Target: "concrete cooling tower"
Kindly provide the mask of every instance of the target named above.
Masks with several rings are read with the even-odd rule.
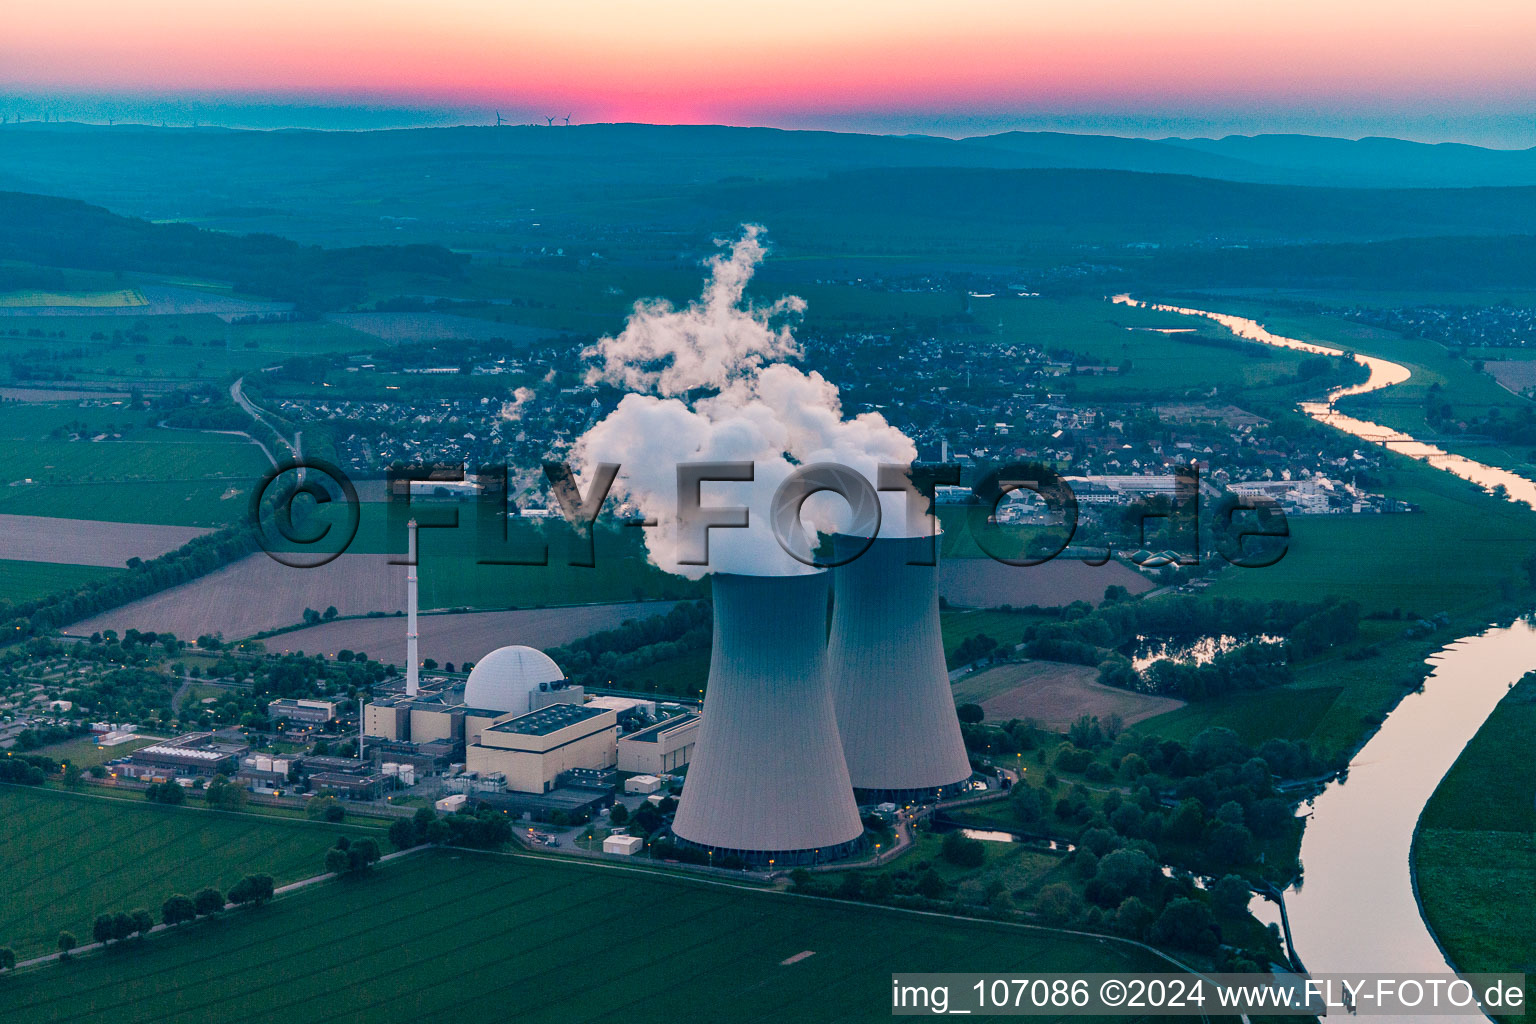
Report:
[[[934,551],[929,538],[878,538],[862,555],[834,569],[834,610],[828,654],[828,669],[849,776],[860,801],[926,801],[948,793],[970,778],[971,770],[960,730],[948,677],[940,628],[937,566],[908,565]],[[868,542],[866,538],[835,536],[835,558],[844,559]]]
[[[714,575],[712,581],[714,607],[713,648],[702,724],[672,831],[680,841],[713,851],[715,856],[736,855],[754,864],[794,865],[845,856],[860,844],[863,831],[844,759],[825,670],[826,572],[789,576]]]

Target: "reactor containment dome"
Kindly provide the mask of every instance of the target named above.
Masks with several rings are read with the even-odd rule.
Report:
[[[542,652],[527,646],[513,645],[494,650],[478,662],[470,673],[465,686],[464,701],[469,707],[506,712],[526,712],[532,709],[534,694],[564,680],[563,672],[553,660]]]

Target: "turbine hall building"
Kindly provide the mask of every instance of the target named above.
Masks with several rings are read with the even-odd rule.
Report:
[[[713,642],[706,703],[685,785],[671,831],[679,841],[719,856],[734,855],[751,864],[791,865],[836,859],[857,850],[864,833],[843,755],[826,669],[825,631],[828,579],[825,571],[791,576],[713,575],[712,582],[714,609]]]
[[[860,555],[834,569],[834,605],[828,651],[828,672],[848,773],[859,802],[930,802],[958,790],[971,776],[971,768],[958,723],[943,649],[938,602],[938,567],[908,564],[930,558],[937,562],[937,541],[926,537],[877,539]],[[840,535],[833,539],[836,560],[855,555],[869,540]]]

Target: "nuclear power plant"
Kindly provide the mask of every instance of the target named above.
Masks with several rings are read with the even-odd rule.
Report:
[[[672,832],[680,840],[718,856],[735,856],[750,864],[793,865],[843,857],[857,849],[864,832],[844,756],[826,672],[826,620],[828,573],[820,571],[788,576],[713,575],[712,582],[714,607],[713,642],[705,712]]]
[[[956,792],[971,774],[950,687],[940,628],[936,540],[926,537],[877,539],[859,555],[868,539],[840,535],[833,538],[834,561],[850,560],[834,569],[834,606],[828,653],[828,673],[849,777],[860,802],[928,802]],[[910,564],[932,559],[934,565]]]

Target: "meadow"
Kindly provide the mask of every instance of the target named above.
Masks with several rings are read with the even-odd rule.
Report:
[[[1498,705],[1441,782],[1421,816],[1413,850],[1415,878],[1426,919],[1458,971],[1520,971],[1527,974],[1527,1004],[1536,991],[1536,863],[1536,764],[1527,754],[1531,737],[1536,734],[1536,686],[1524,680]]]
[[[354,826],[338,826],[154,805],[142,800],[113,800],[82,793],[0,786],[0,816],[7,822],[0,839],[0,941],[24,958],[51,951],[60,929],[68,929],[87,942],[96,914],[146,906],[158,917],[161,902],[172,893],[191,894],[208,884],[224,890],[249,872],[269,873],[281,884],[322,872],[324,852],[339,834],[360,834]]]
[[[1112,375],[1059,377],[1055,382],[1078,401],[1109,400],[1122,401],[1139,397],[1170,397],[1216,390],[1226,395],[1294,380],[1302,355],[1248,344],[1233,344],[1231,335],[1221,328],[1100,299],[1041,299],[977,299],[974,308],[978,322],[995,326],[1002,341],[1017,340],[1049,350],[1065,350],[1120,370]],[[1169,334],[1140,328],[1181,328],[1194,327],[1195,332]]]
[[[104,567],[11,560],[0,560],[0,599],[20,603],[51,594],[61,590],[74,589],[110,576],[122,570]]]
[[[0,985],[0,1014],[40,1024],[110,1017],[119,1022],[223,1024],[279,1019],[292,1024],[506,1018],[528,1021],[836,1021],[889,1019],[892,970],[1159,970],[1167,963],[1135,948],[1092,938],[807,899],[608,866],[443,851],[421,854],[375,869],[371,876],[306,889],[255,910],[192,925],[129,948],[17,976]]]

